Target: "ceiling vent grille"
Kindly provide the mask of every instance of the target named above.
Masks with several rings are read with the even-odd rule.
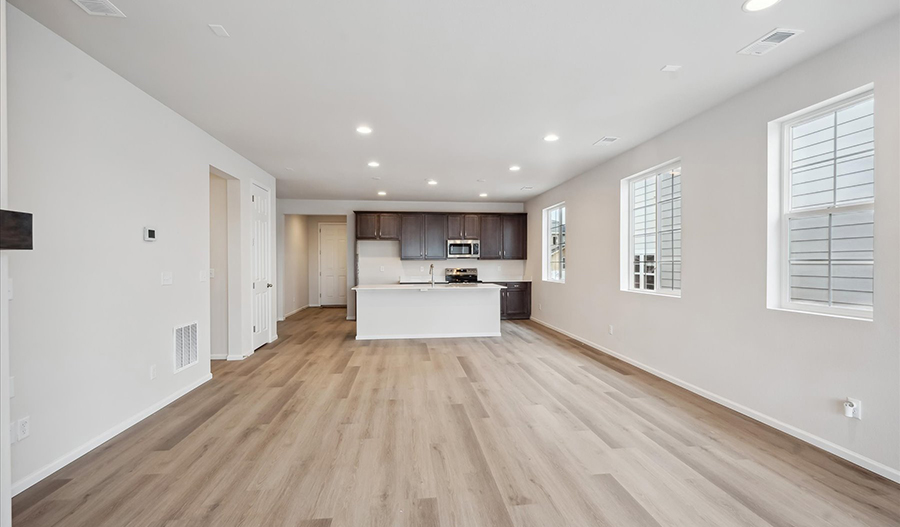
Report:
[[[125,14],[108,0],[73,0],[77,5],[90,15],[97,16],[117,17],[126,18]]]
[[[604,136],[596,142],[595,141],[594,146],[607,146],[619,140],[619,137],[608,136]]]
[[[802,30],[782,29],[775,29],[763,37],[738,52],[740,54],[756,56],[761,56],[773,50],[780,45],[789,40],[802,33]]]
[[[176,327],[174,331],[174,356],[175,372],[181,371],[189,366],[198,362],[198,325],[196,322],[185,326]]]

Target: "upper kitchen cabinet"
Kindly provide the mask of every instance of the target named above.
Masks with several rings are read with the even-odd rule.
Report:
[[[420,213],[400,214],[400,245],[401,259],[423,259],[425,256],[425,215]]]
[[[384,240],[400,240],[401,232],[401,222],[399,214],[391,213],[386,213],[382,214],[379,214],[379,225],[378,238]]]
[[[476,214],[448,214],[448,239],[453,240],[476,240],[480,239],[480,217]]]
[[[522,260],[526,259],[527,249],[527,215],[523,214],[502,215],[502,259]]]
[[[360,240],[400,240],[400,215],[395,213],[356,212],[356,238]]]
[[[377,239],[378,237],[378,213],[366,213],[356,212],[356,238],[360,240]]]
[[[445,260],[447,258],[448,218],[448,214],[424,214],[424,235],[425,259]]]
[[[502,224],[500,215],[480,215],[480,259],[502,259]]]

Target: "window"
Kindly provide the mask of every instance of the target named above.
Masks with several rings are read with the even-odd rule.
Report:
[[[787,120],[782,124],[782,188],[780,232],[782,247],[782,308],[871,318],[874,301],[874,155],[874,96],[869,91],[820,109],[802,112],[799,118]]]
[[[543,217],[544,236],[543,245],[544,253],[543,276],[544,281],[565,282],[566,250],[566,208],[564,202],[543,210]]]
[[[680,297],[681,285],[681,161],[675,161],[622,180],[622,231],[623,235],[622,290],[658,293]]]

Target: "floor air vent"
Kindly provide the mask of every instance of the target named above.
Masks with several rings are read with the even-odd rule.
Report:
[[[88,14],[95,16],[126,17],[124,13],[120,10],[108,0],[72,0]]]
[[[738,52],[738,54],[742,54],[756,56],[760,56],[766,54],[785,42],[802,33],[802,30],[784,29],[775,29],[761,38]]]
[[[198,325],[196,322],[185,326],[175,328],[174,333],[174,353],[175,373],[193,364],[198,362]]]

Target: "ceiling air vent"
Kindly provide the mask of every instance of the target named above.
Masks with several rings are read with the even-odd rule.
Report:
[[[108,0],[73,0],[77,5],[90,15],[99,16],[119,17],[126,18],[125,14]]]
[[[610,145],[620,139],[618,137],[608,136],[604,136],[596,142],[595,141],[594,146],[606,146]]]
[[[785,42],[802,33],[802,30],[782,29],[776,29],[738,52],[740,54],[759,56],[766,54]]]

